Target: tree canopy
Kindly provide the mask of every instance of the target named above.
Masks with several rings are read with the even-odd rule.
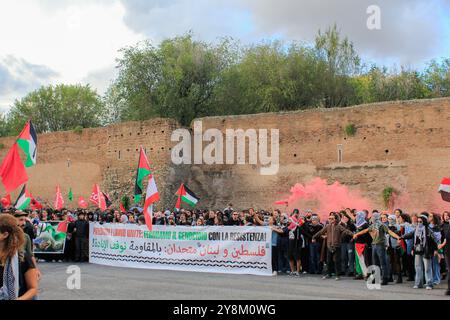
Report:
[[[385,101],[446,97],[450,97],[450,59],[431,60],[422,71],[401,67],[397,70],[366,63],[360,58],[352,42],[341,35],[337,27],[333,26],[324,31],[319,31],[313,45],[296,42],[267,41],[250,45],[243,45],[229,37],[212,43],[196,40],[191,33],[165,40],[156,46],[147,41],[121,50],[121,56],[117,61],[118,76],[113,80],[105,95],[101,97],[88,86],[74,85],[63,85],[43,87],[16,101],[8,113],[0,118],[0,136],[18,134],[27,119],[33,119],[39,133],[99,126],[105,124],[136,120],[145,120],[157,117],[172,118],[187,126],[197,117],[286,111],[321,107],[330,108]]]

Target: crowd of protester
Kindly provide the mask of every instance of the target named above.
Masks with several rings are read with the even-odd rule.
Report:
[[[371,212],[348,209],[338,212],[332,212],[325,218],[310,211],[302,213],[297,209],[290,213],[282,213],[279,209],[270,212],[251,210],[234,210],[231,203],[222,211],[201,210],[182,210],[175,212],[169,210],[154,213],[153,224],[169,226],[263,226],[270,227],[272,231],[272,262],[274,275],[286,274],[293,277],[299,277],[303,274],[313,274],[322,275],[323,279],[351,277],[357,280],[367,280],[372,273],[370,266],[378,266],[381,273],[381,284],[412,282],[414,289],[424,288],[431,290],[446,278],[448,283],[446,294],[450,295],[450,277],[448,273],[450,262],[450,213],[445,211],[442,215],[424,212],[419,214],[407,214],[398,209],[391,213],[381,213],[376,210]],[[43,257],[48,261],[56,260],[80,262],[87,262],[89,255],[89,222],[145,225],[145,219],[141,209],[135,208],[125,214],[117,210],[100,211],[76,210],[55,211],[51,209],[36,211],[18,212],[2,211],[14,215],[25,235],[24,240],[18,236],[18,241],[5,241],[5,234],[10,236],[18,231],[10,225],[12,220],[5,218],[5,214],[0,215],[0,273],[6,274],[11,253],[6,247],[12,242],[24,246],[26,254],[21,254],[19,258],[22,273],[21,294],[28,298],[34,295],[37,284],[29,279],[40,276],[30,243],[36,236],[36,228],[43,221],[67,221],[67,233],[64,254],[60,256]]]

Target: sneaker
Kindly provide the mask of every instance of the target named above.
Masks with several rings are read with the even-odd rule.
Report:
[[[433,287],[429,286],[428,287],[427,285],[426,290],[433,290]]]
[[[329,279],[332,277],[328,275],[325,275],[322,279],[324,280]]]
[[[300,277],[300,276],[299,272],[295,272],[294,275],[296,277]]]
[[[308,274],[308,272],[306,271],[304,271],[303,274]]]
[[[336,277],[335,280],[336,281],[340,281],[340,277]]]
[[[294,272],[289,272],[288,275],[292,277],[293,275],[294,277]]]
[[[416,285],[412,288],[415,289],[420,289],[420,287]]]
[[[273,276],[277,276],[278,274],[277,270],[276,272],[275,270],[273,273]]]

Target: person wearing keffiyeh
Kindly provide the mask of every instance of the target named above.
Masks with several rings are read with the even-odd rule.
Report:
[[[23,231],[18,225],[16,219],[12,216],[8,214],[2,214],[0,217],[0,300],[30,300],[37,295],[37,291],[38,283],[36,270],[29,257],[25,257],[21,249],[25,241]]]
[[[440,242],[440,241],[436,239],[429,227],[428,214],[423,212],[418,218],[418,224],[413,232],[405,235],[401,238],[408,239],[414,239],[413,251],[414,251],[416,273],[414,289],[422,288],[424,283],[423,278],[423,274],[425,273],[426,290],[433,290],[432,264],[431,260]]]

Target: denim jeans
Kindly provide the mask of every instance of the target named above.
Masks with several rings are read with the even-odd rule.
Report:
[[[432,259],[432,271],[433,277],[432,275],[434,285],[439,285],[441,282],[441,269],[438,257],[436,256],[435,255]]]
[[[372,263],[377,266],[381,268],[382,276],[383,281],[388,281],[389,276],[388,272],[387,261],[387,257],[386,248],[384,244],[374,244],[376,245],[372,245]]]
[[[342,243],[341,246],[341,269],[343,273],[354,273],[355,259],[355,247],[354,243]]]
[[[308,271],[312,274],[315,274],[319,272],[320,272],[319,264],[320,260],[320,243],[316,242],[317,243],[311,243],[309,249],[310,270]]]
[[[416,273],[415,280],[415,286],[422,287],[423,287],[424,282],[423,281],[423,275],[425,272],[425,278],[426,286],[429,287],[433,287],[433,282],[432,263],[432,259],[427,259],[422,255],[415,255],[415,269]]]

